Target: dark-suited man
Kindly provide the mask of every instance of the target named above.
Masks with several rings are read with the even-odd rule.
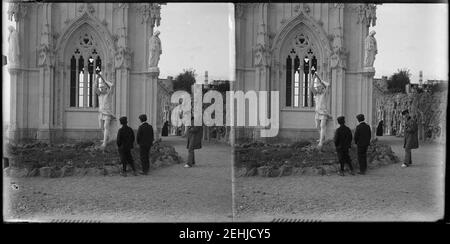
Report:
[[[192,125],[187,128],[187,139],[188,159],[187,164],[183,167],[188,168],[189,168],[195,165],[195,159],[194,150],[196,150],[202,148],[203,128],[202,126],[193,126],[194,124],[194,120],[193,116],[191,120],[191,124]]]
[[[149,152],[152,146],[154,140],[154,136],[153,129],[151,125],[147,123],[147,115],[143,114],[139,116],[139,120],[141,121],[141,124],[138,129],[137,134],[137,144],[139,145],[140,153],[140,157],[142,165],[142,170],[143,170],[142,174],[146,175],[148,174],[150,162],[149,161]]]
[[[416,149],[419,147],[418,138],[418,126],[415,120],[410,117],[409,112],[408,110],[403,110],[402,114],[405,120],[404,143],[405,155],[404,162],[402,165],[403,168],[410,166],[412,164],[411,153],[411,149]]]
[[[127,117],[121,117],[119,120],[122,127],[118,130],[117,137],[117,144],[121,162],[123,166],[122,173],[123,176],[126,176],[126,169],[128,163],[131,167],[134,175],[137,175],[133,160],[131,153],[131,149],[133,148],[134,141],[135,139],[133,130],[127,125]]]
[[[344,176],[344,170],[345,164],[348,164],[348,166],[350,170],[350,174],[354,175],[353,166],[352,168],[351,160],[349,156],[349,148],[351,148],[352,136],[351,130],[345,125],[345,116],[341,116],[337,118],[337,120],[340,126],[338,129],[336,129],[334,137],[334,141],[340,165],[340,168],[339,175]]]
[[[369,144],[370,146],[371,134],[371,127],[364,122],[365,119],[363,114],[358,114],[356,117],[359,123],[356,128],[354,138],[355,143],[357,146],[358,161],[360,170],[358,173],[360,174],[364,174],[366,173],[367,165],[367,151]]]

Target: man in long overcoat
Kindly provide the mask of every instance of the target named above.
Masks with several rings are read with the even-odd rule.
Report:
[[[186,165],[183,167],[188,168],[189,168],[195,165],[195,159],[194,150],[200,149],[202,148],[203,128],[202,126],[194,126],[194,120],[192,117],[191,121],[191,125],[187,129],[187,139],[188,159]]]
[[[121,162],[123,166],[121,175],[126,177],[126,172],[127,165],[128,163],[131,167],[134,175],[137,176],[136,168],[135,167],[133,158],[131,152],[131,150],[133,147],[134,142],[135,138],[133,130],[127,125],[127,117],[124,116],[119,119],[120,123],[123,126],[118,130],[117,137],[117,144]]]
[[[350,170],[350,174],[354,175],[353,167],[349,155],[349,148],[351,148],[352,136],[351,130],[345,125],[345,117],[340,115],[337,119],[338,123],[341,126],[337,129],[336,129],[334,137],[334,141],[338,158],[340,165],[340,170],[338,173],[339,175],[344,176],[344,170],[345,164],[348,164],[348,166]]]
[[[356,127],[354,137],[355,144],[357,145],[357,150],[358,160],[360,171],[357,173],[363,175],[366,173],[367,167],[367,151],[370,144],[371,138],[371,129],[369,125],[365,123],[365,118],[363,114],[358,114],[356,117],[359,123]]]
[[[403,168],[410,166],[412,163],[411,155],[411,151],[412,149],[416,149],[419,147],[418,138],[418,126],[415,120],[409,115],[409,111],[405,109],[402,113],[402,114],[405,120],[404,137],[404,141],[405,157],[404,162],[402,165]]]
[[[139,145],[140,157],[142,165],[142,174],[147,175],[149,171],[150,162],[149,159],[149,153],[151,148],[153,144],[154,138],[153,128],[152,125],[148,124],[146,114],[141,114],[139,117],[141,124],[138,128],[136,140],[138,145]]]

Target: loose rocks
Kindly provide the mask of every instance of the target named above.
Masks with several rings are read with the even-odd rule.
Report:
[[[39,175],[46,178],[50,178],[52,173],[52,169],[49,167],[41,167],[39,170]]]

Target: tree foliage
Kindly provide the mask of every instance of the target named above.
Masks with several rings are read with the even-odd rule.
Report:
[[[196,83],[196,78],[195,80],[196,74],[194,69],[184,69],[182,73],[181,73],[176,77],[174,81],[173,86],[174,91],[183,90],[188,92],[191,93],[191,86]]]
[[[222,93],[226,93],[225,92],[230,90],[230,81],[226,80],[214,80],[213,82],[212,89],[216,90]]]
[[[388,90],[392,92],[399,92],[404,93],[406,92],[405,87],[408,84],[410,84],[410,78],[411,74],[409,70],[407,69],[400,69],[390,77],[387,81]]]

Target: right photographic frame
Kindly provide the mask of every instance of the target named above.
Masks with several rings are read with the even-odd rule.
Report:
[[[235,24],[236,72],[231,94],[227,101],[231,109],[233,163],[233,213],[235,221],[276,222],[331,221],[438,221],[444,218],[446,143],[446,122],[448,79],[448,4],[296,3],[235,3]]]

